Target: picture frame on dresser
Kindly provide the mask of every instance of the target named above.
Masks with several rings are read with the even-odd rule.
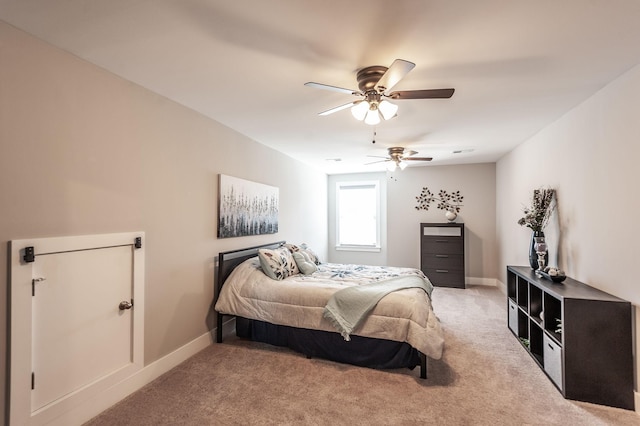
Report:
[[[465,228],[464,223],[420,223],[420,231],[421,269],[434,286],[458,288],[465,289],[465,244],[464,240]]]

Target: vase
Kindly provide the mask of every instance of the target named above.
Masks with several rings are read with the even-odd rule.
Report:
[[[445,216],[449,222],[453,222],[455,221],[457,217],[457,213],[456,212],[451,210],[447,210],[445,213]]]
[[[529,258],[530,266],[533,270],[537,270],[539,267],[538,259],[538,255],[535,248],[536,238],[541,239],[539,238],[545,239],[544,231],[533,231],[531,238],[529,252]],[[548,249],[545,249],[545,253],[544,260],[545,265],[548,265]]]

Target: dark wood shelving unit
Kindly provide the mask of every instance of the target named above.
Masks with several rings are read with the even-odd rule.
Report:
[[[507,279],[508,327],[551,380],[565,398],[634,410],[632,333],[632,308],[631,303],[570,278],[561,283],[556,283],[537,276],[529,266],[507,266]]]
[[[421,269],[434,286],[465,288],[465,278],[464,223],[420,223]]]

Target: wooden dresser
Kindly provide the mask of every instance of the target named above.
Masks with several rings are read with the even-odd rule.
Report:
[[[464,223],[420,223],[421,269],[434,286],[465,288],[464,229]]]

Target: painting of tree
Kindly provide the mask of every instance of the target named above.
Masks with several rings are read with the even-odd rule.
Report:
[[[238,178],[219,174],[218,238],[224,238],[278,233],[279,188]]]

